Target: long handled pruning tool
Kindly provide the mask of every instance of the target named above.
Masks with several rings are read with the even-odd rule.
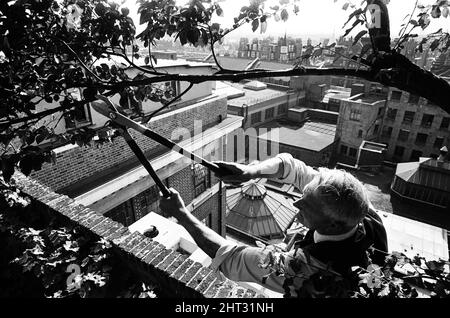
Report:
[[[92,103],[92,107],[99,113],[107,117],[120,129],[125,140],[131,149],[156,183],[165,198],[170,196],[170,192],[158,176],[140,148],[129,133],[127,128],[131,128],[174,151],[179,153],[200,164],[217,174],[222,175],[227,173],[217,165],[202,158],[182,148],[173,142],[142,125],[130,119],[119,112],[117,108],[108,98],[98,95],[100,96],[96,96],[99,100]]]

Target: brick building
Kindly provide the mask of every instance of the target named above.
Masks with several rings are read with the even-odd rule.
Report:
[[[154,182],[138,161],[123,139],[119,137],[112,142],[92,147],[81,147],[70,144],[52,150],[57,161],[55,165],[46,164],[41,171],[34,172],[31,177],[60,193],[69,195],[78,202],[128,226],[152,211],[158,212],[158,202],[159,194]],[[221,160],[225,157],[227,140],[227,135],[242,126],[242,119],[236,116],[228,115],[226,98],[212,93],[213,83],[206,83],[196,87],[173,107],[166,112],[154,117],[146,126],[167,138],[176,142],[190,151],[212,160]],[[225,207],[222,197],[225,193],[221,183],[205,168],[184,158],[180,154],[172,152],[148,138],[131,131],[134,138],[145,154],[159,176],[170,187],[176,188],[180,192],[189,208],[197,216],[218,233],[225,235],[225,226],[223,222]],[[198,72],[211,72],[211,65],[199,63],[186,63],[182,61],[158,61],[158,65],[164,65],[168,68],[181,73]],[[94,129],[103,126],[107,119],[89,109],[91,115],[88,126]],[[149,101],[141,106],[144,114],[150,113],[157,105]],[[172,83],[179,88],[182,84]],[[61,129],[68,129],[62,125]]]
[[[387,101],[382,99],[378,95],[366,94],[364,85],[360,84],[353,84],[351,92],[351,97],[346,99],[341,100],[339,108],[339,117],[336,132],[336,139],[338,142],[338,147],[339,161],[349,164],[356,164],[359,149],[362,143],[366,140],[376,140],[381,126],[383,116]]]
[[[390,89],[388,104],[379,135],[379,140],[388,145],[387,159],[398,162],[413,161],[418,161],[420,157],[430,157],[437,158],[442,147],[450,145],[450,115],[437,106],[429,103],[426,99],[393,89]]]

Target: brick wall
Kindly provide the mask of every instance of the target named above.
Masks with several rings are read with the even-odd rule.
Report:
[[[135,157],[122,138],[117,138],[113,143],[90,147],[72,147],[66,151],[57,153],[56,158],[56,165],[44,164],[43,169],[32,174],[31,177],[37,180],[56,191],[60,191],[69,187],[84,179],[94,176],[100,177],[116,170],[131,160],[135,160]],[[194,129],[194,120],[202,120],[204,130],[218,123],[219,117],[226,118],[227,114],[227,102],[225,98],[214,98],[180,110],[160,116],[148,124],[149,128],[169,139],[176,128],[187,128],[193,136]],[[138,144],[144,152],[148,155],[154,154],[165,150],[162,146],[138,133],[130,131]]]
[[[199,220],[204,220],[211,214],[211,229],[220,234],[221,235],[225,235],[225,222],[221,222],[224,218],[223,213],[225,213],[226,205],[221,198],[225,198],[225,189],[222,189],[222,193],[218,193],[214,195],[199,206],[196,206],[193,213]],[[169,177],[168,180],[169,187],[176,189],[180,194],[187,206],[194,200],[193,173],[190,167],[184,169]],[[212,187],[219,183],[219,179],[214,176],[214,174],[211,174],[211,187]],[[219,207],[222,202],[222,208]]]
[[[17,172],[14,177],[17,186],[26,195],[30,197],[35,208],[43,213],[47,213],[66,224],[81,226],[83,230],[112,243],[116,255],[127,264],[130,270],[139,275],[142,280],[151,283],[164,287],[167,297],[180,298],[248,298],[261,297],[255,291],[243,288],[231,281],[221,279],[216,273],[189,259],[184,255],[167,249],[162,245],[136,232],[132,233],[126,227],[103,216],[90,209],[78,204],[69,197],[54,192],[49,188],[42,185],[36,181],[26,177]]]

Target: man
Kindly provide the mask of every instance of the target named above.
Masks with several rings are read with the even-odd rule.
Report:
[[[293,204],[299,211],[298,217],[300,222],[310,229],[304,240],[296,244],[295,250],[288,252],[282,252],[267,248],[258,248],[235,245],[205,226],[187,211],[181,198],[175,190],[171,189],[172,197],[162,198],[160,205],[163,212],[176,218],[194,238],[199,247],[213,259],[212,267],[220,270],[225,276],[234,281],[255,282],[277,292],[284,293],[286,289],[285,281],[288,277],[292,284],[289,294],[294,297],[306,280],[320,270],[328,270],[337,275],[345,276],[354,265],[366,268],[371,263],[366,253],[371,246],[380,251],[373,261],[381,263],[387,250],[386,233],[381,220],[371,207],[365,188],[355,177],[344,171],[324,169],[315,170],[288,154],[281,154],[276,157],[257,164],[248,166],[231,163],[217,163],[228,174],[220,176],[225,183],[241,183],[258,178],[276,179],[284,183],[293,184],[303,191],[303,197]]]

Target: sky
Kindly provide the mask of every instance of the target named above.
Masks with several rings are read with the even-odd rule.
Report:
[[[244,26],[230,34],[230,38],[251,37],[280,36],[286,34],[289,36],[306,38],[310,37],[314,40],[319,40],[323,38],[329,38],[334,39],[344,34],[345,30],[342,28],[352,10],[349,8],[346,12],[342,9],[347,0],[300,0],[299,3],[300,12],[296,16],[292,14],[287,22],[276,22],[273,18],[268,20],[268,25],[267,32],[261,36],[259,30],[253,33],[250,26]],[[407,14],[410,14],[414,8],[416,0],[390,0],[388,7],[390,13],[391,29],[391,34],[394,39],[398,35],[402,25]],[[237,16],[241,7],[248,4],[250,0],[222,0],[220,4],[224,11],[224,17],[215,19],[224,26],[231,26],[233,22],[233,17]],[[450,17],[448,18],[432,19],[432,24],[426,29],[426,33],[430,33],[442,28],[450,31]],[[136,0],[126,0],[124,5],[130,8],[133,17],[136,17],[136,23],[138,30],[143,28],[138,24]],[[425,5],[434,4],[436,0],[420,0],[419,3]],[[352,0],[357,5],[361,4],[361,0]],[[355,35],[359,32],[355,29],[353,34]],[[266,0],[277,2],[279,0]]]

